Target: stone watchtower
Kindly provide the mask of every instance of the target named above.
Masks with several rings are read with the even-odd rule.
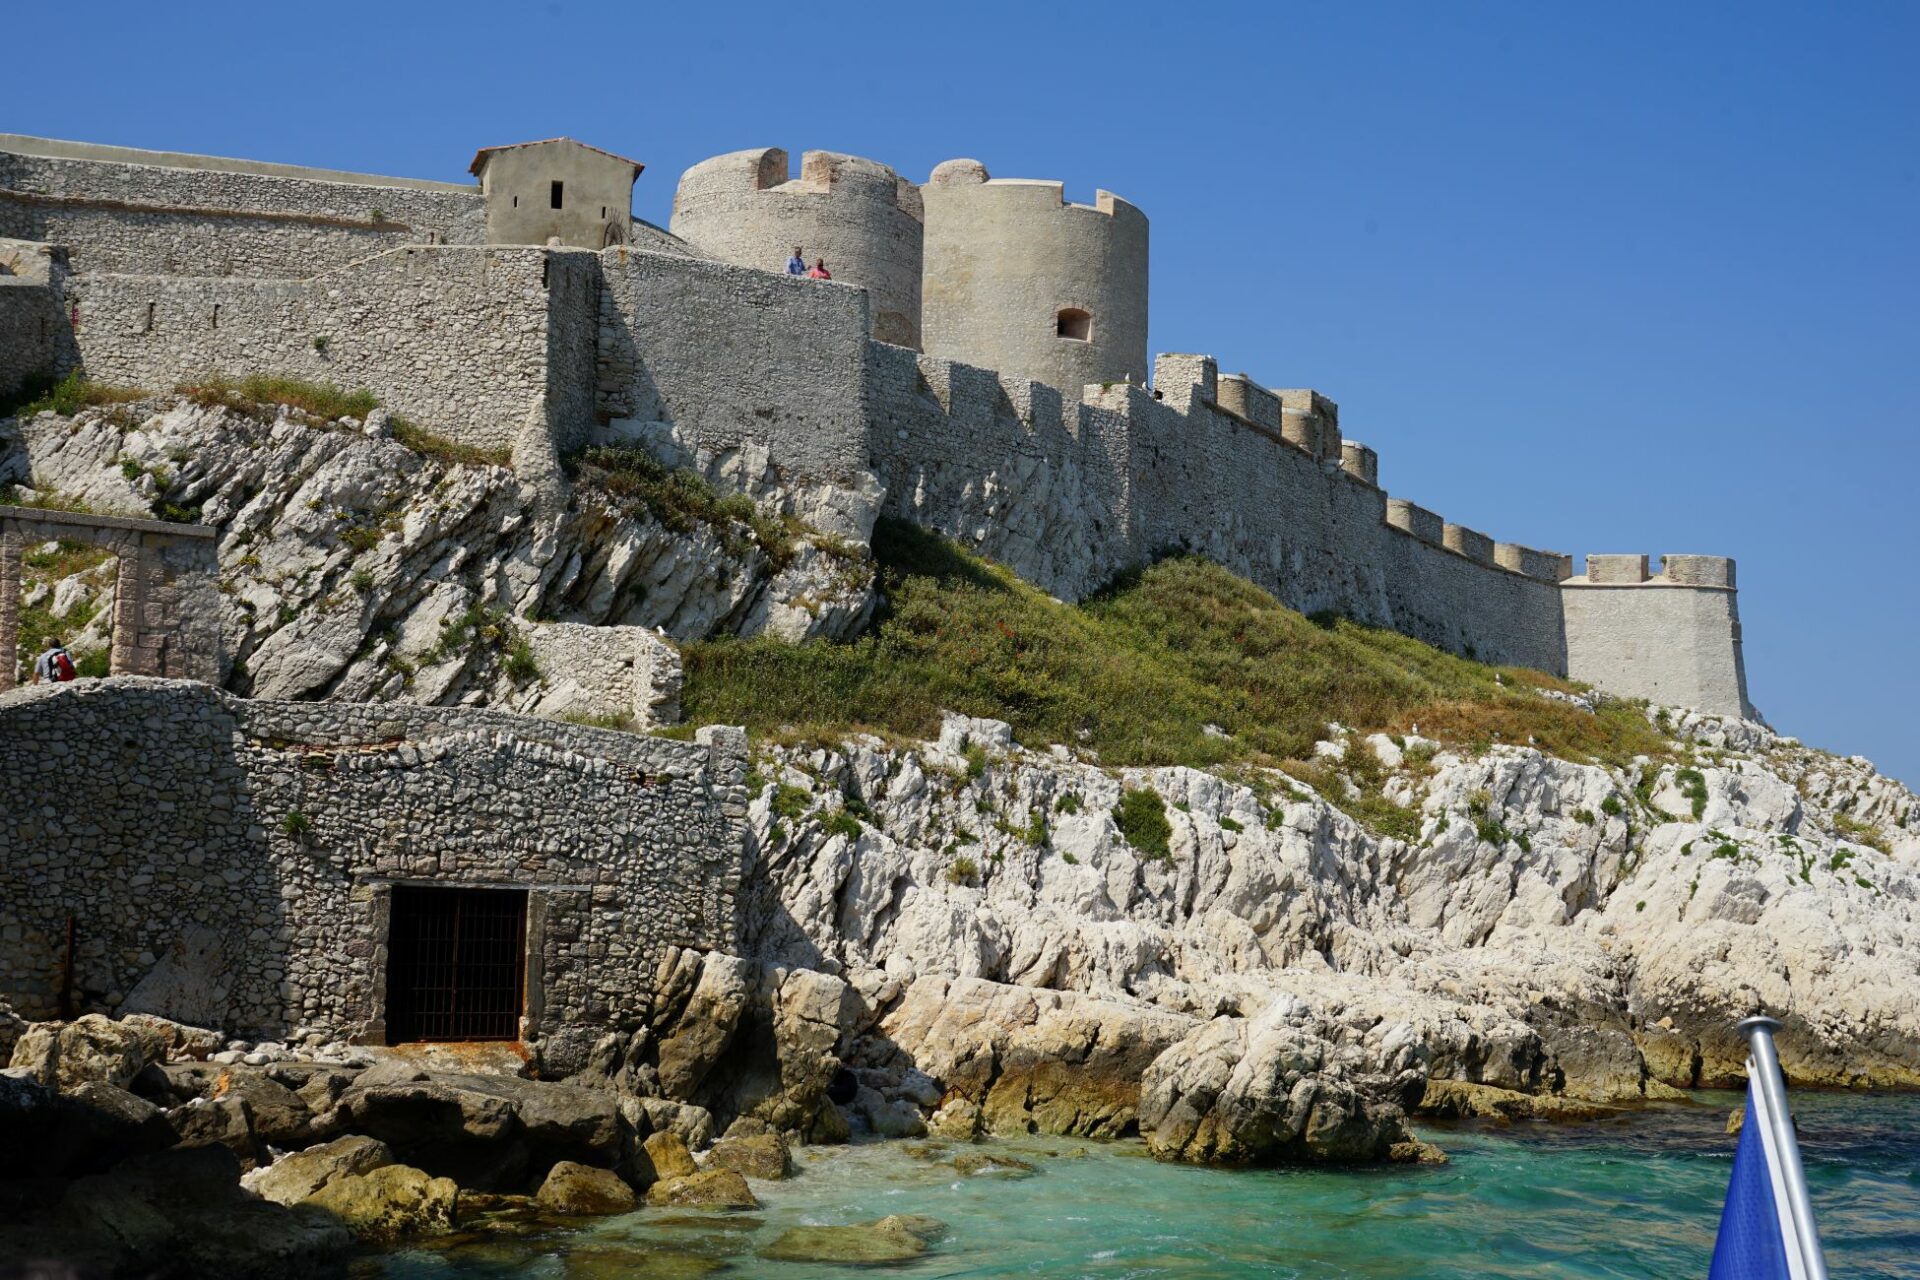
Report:
[[[927,353],[1046,383],[1077,399],[1086,384],[1145,380],[1148,373],[1148,220],[1136,207],[1102,189],[1093,206],[1066,203],[1059,182],[992,180],[978,160],[950,160],[936,167],[922,193],[925,216],[923,335]]]
[[[480,149],[469,168],[480,182],[485,204],[486,240],[490,244],[543,245],[556,242],[563,246],[597,249],[630,242],[632,186],[644,165],[565,137]]]
[[[921,328],[922,212],[919,190],[889,167],[863,158],[826,151],[804,152],[798,179],[790,178],[788,153],[776,147],[728,153],[693,166],[680,178],[669,230],[693,246],[722,260],[770,271],[782,271],[794,248],[801,248],[809,265],[822,258],[836,281],[865,287],[870,297],[872,335],[880,341],[918,348]]]

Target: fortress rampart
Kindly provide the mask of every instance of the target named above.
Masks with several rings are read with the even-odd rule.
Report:
[[[1160,355],[1145,386],[1145,218],[1105,192],[1098,207],[1062,205],[1057,184],[988,182],[980,166],[949,161],[926,189],[925,354],[870,338],[873,291],[712,260],[669,237],[592,252],[543,246],[407,245],[297,279],[113,272],[78,265],[104,259],[76,223],[80,244],[16,246],[0,259],[45,264],[44,281],[21,278],[19,307],[0,289],[0,333],[34,331],[46,316],[67,317],[70,326],[13,376],[58,372],[77,358],[101,380],[161,388],[203,373],[283,374],[364,386],[430,430],[474,444],[515,445],[534,423],[561,453],[596,437],[670,441],[756,490],[822,486],[855,495],[833,509],[856,512],[879,487],[886,509],[978,548],[1063,599],[1080,599],[1127,570],[1174,551],[1206,556],[1253,580],[1302,612],[1334,611],[1484,660],[1524,665],[1719,714],[1748,714],[1731,561],[1675,555],[1652,577],[1644,557],[1593,556],[1578,579],[1568,556],[1494,538],[1379,488],[1379,456],[1341,433],[1337,404],[1310,388],[1270,389],[1201,355]],[[1006,345],[1008,368],[952,358],[934,318],[940,269],[1002,236],[1049,250],[1023,268],[1017,246],[976,259],[988,288],[965,309],[981,321],[1026,315],[1026,303],[990,282],[1053,271],[1043,292],[1054,302],[1083,267],[1106,293],[1090,293],[1094,337]],[[757,199],[795,198],[745,183],[775,176],[777,152],[753,152],[689,176],[689,192],[722,178]],[[892,171],[863,163],[838,169],[878,202]],[[1116,360],[1086,376],[1061,350],[1080,360]],[[946,208],[951,244],[934,234]]]
[[[808,264],[823,258],[834,276],[862,285],[869,294],[874,338],[914,348],[921,344],[923,216],[920,190],[887,166],[857,157],[819,150],[803,153],[799,178],[790,178],[788,153],[778,148],[759,148],[716,157],[686,170],[675,194],[670,231],[698,249],[724,261],[771,271],[780,271],[793,247],[803,248]]]
[[[136,679],[43,686],[0,694],[0,766],[12,795],[63,794],[84,828],[51,819],[38,805],[0,804],[0,895],[10,907],[0,940],[0,995],[28,1018],[55,1017],[69,919],[73,922],[75,1001],[135,1012],[152,989],[204,1003],[200,1023],[281,1040],[297,1030],[383,1043],[388,906],[396,885],[486,888],[526,895],[527,962],[524,1040],[635,1025],[646,1014],[658,965],[669,947],[736,948],[737,900],[745,852],[745,738],[737,730],[707,729],[689,743],[467,708],[255,701],[180,682]],[[128,786],[164,801],[128,808]]]

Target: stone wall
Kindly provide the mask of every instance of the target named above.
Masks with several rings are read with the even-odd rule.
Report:
[[[1425,538],[1387,523],[1387,495],[1340,465],[1342,442],[1319,439],[1326,458],[1290,442],[1281,431],[1277,400],[1272,427],[1217,407],[1214,362],[1203,357],[1162,357],[1154,394],[1122,384],[1071,402],[1054,388],[876,344],[871,353],[872,455],[892,513],[955,537],[1064,599],[1081,599],[1120,573],[1172,551],[1203,555],[1255,581],[1303,613],[1331,610],[1485,660],[1565,673],[1567,652],[1554,580],[1501,567],[1475,543],[1467,553],[1444,546],[1444,523],[1435,519]]]
[[[635,1025],[647,1012],[657,965],[668,946],[732,950],[744,847],[746,749],[739,730],[706,729],[691,744],[469,708],[250,702],[192,683],[117,678],[0,693],[0,899],[10,904],[0,932],[0,996],[31,1019],[55,1014],[72,920],[74,1008],[159,1012],[261,1038],[309,1032],[376,1040],[384,1036],[385,904],[395,883],[520,888],[529,892],[525,1038],[531,1040]]]
[[[578,437],[589,423],[596,262],[592,253],[529,247],[417,247],[391,251],[304,281],[104,275],[75,277],[68,290],[79,319],[76,335],[90,376],[101,381],[159,389],[202,375],[281,375],[373,390],[383,404],[433,432],[481,447],[509,447],[528,416],[547,397],[550,378],[557,369],[562,379],[548,409],[559,435]]]
[[[1568,642],[1568,674],[1612,692],[1717,715],[1754,719],[1760,715],[1747,698],[1733,562],[1723,557],[1666,555],[1661,575],[1647,576],[1647,556],[1588,556],[1586,574],[1567,580],[1562,591]]]
[[[114,674],[150,675],[218,682],[227,675],[228,659],[222,631],[215,530],[198,525],[0,505],[0,692],[30,673],[37,654],[17,653],[22,558],[25,548],[58,539],[108,548],[117,558],[110,667]]]
[[[776,451],[775,465],[796,477],[831,482],[854,478],[867,472],[867,294],[860,289],[686,257],[611,248],[601,255],[604,285],[599,342],[601,418],[670,424],[676,437],[696,452],[717,455],[753,448]]]
[[[477,187],[362,175],[0,135],[0,235],[65,245],[76,271],[163,275],[223,275],[304,277],[405,244],[478,244],[484,241],[483,202]]]
[[[0,238],[0,401],[36,383],[56,380],[70,369],[78,358],[63,302],[63,290],[68,271],[66,251],[54,246],[28,241]]]
[[[922,330],[927,352],[1047,383],[1077,399],[1085,385],[1121,381],[1145,382],[1148,372],[1148,222],[1142,211],[1107,191],[1098,192],[1094,206],[1066,203],[1059,182],[990,179],[977,161],[941,163],[922,190],[925,224]],[[1060,321],[1063,308],[1084,314],[1087,326],[1081,337],[1066,336]]]

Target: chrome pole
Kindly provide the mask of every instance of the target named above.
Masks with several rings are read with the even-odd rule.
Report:
[[[1771,1034],[1783,1025],[1771,1017],[1757,1016],[1740,1021],[1735,1029],[1748,1037],[1750,1048],[1750,1079],[1765,1097],[1772,1129],[1771,1144],[1779,1162],[1795,1230],[1795,1244],[1801,1256],[1808,1280],[1827,1280],[1828,1276],[1787,1101],[1786,1088]]]

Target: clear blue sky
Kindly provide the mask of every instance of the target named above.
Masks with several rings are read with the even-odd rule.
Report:
[[[16,53],[0,83],[0,130],[457,180],[477,146],[565,133],[645,161],[636,210],[664,224],[678,172],[703,157],[753,145],[844,150],[883,160],[919,180],[941,159],[970,154],[1000,176],[1060,178],[1078,200],[1104,185],[1143,207],[1153,223],[1153,349],[1209,352],[1271,386],[1312,386],[1340,402],[1345,433],[1377,447],[1387,488],[1500,538],[1568,551],[1703,552],[1737,556],[1751,694],[1777,727],[1920,783],[1916,470],[1920,449],[1920,4],[1113,4],[659,5],[558,1],[527,4],[97,4],[15,15]]]

